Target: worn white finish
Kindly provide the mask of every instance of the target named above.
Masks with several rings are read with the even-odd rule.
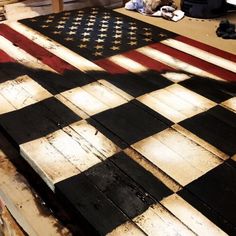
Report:
[[[160,89],[151,93],[142,96],[138,98],[138,100],[169,119],[174,122],[177,123],[185,119],[189,118],[210,108],[214,106],[215,103],[177,84],[175,84],[162,89]]]
[[[146,234],[141,231],[136,225],[130,222],[127,222],[119,226],[109,233],[108,232],[107,236],[145,236]]]
[[[120,151],[120,148],[117,146],[110,140],[100,132],[94,127],[86,122],[87,121],[80,121],[70,125],[70,127],[74,130],[85,139],[93,146],[97,149],[99,153],[100,153],[106,158],[110,157]]]
[[[50,188],[54,191],[55,187],[54,186],[55,183],[63,180],[72,176],[80,173],[80,171],[59,152],[53,147],[45,137],[40,138],[20,145],[20,153],[32,167],[42,178],[46,182]]]
[[[151,162],[141,155],[138,152],[131,148],[128,148],[123,151],[130,157],[130,158],[136,162],[141,166],[148,171],[165,185],[174,192],[176,192],[182,189],[182,187],[173,179],[160,169]]]
[[[176,130],[180,133],[187,137],[191,140],[192,140],[196,143],[204,148],[217,156],[223,160],[227,160],[229,157],[228,155],[224,153],[220,150],[210,144],[197,136],[181,126],[177,124],[173,125],[172,128]]]
[[[195,235],[195,234],[170,213],[162,206],[159,204],[155,204],[157,205],[150,206],[145,212],[133,219],[133,220],[146,234],[151,236],[152,235],[158,236],[181,235],[185,236],[190,235]]]
[[[10,103],[15,107],[16,110],[43,100],[47,98],[54,96],[50,93],[40,85],[28,76],[24,75],[26,76],[20,76],[13,80],[9,80],[5,82],[0,84],[0,94],[6,98],[9,102]]]
[[[5,154],[0,150],[0,196],[4,201],[11,214],[17,222],[23,229],[28,235],[35,236],[48,236],[65,235],[69,236],[70,234],[67,229],[62,226],[51,214],[41,203],[23,176],[18,173],[15,168],[7,158]]]
[[[167,129],[157,134],[152,136],[151,136],[132,145],[134,149],[135,149],[139,152],[146,158],[174,179],[180,184],[184,186],[203,175],[208,171],[221,164],[223,162],[214,155],[179,133],[171,129]]]

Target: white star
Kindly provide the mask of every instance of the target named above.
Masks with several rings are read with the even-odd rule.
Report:
[[[73,35],[77,33],[74,31],[70,31],[66,34]]]
[[[119,50],[119,46],[113,46],[109,48],[113,50],[116,51],[114,50]]]
[[[89,38],[82,38],[81,41],[84,42],[88,42],[89,40]]]
[[[85,36],[85,37],[90,35],[90,33],[85,32],[81,34],[84,36]]]
[[[103,48],[103,46],[101,45],[97,45],[93,48],[96,48],[98,50]]]
[[[78,28],[77,26],[73,26],[69,27],[69,29],[74,30]]]
[[[106,37],[108,35],[104,34],[99,34],[98,36],[102,38]]]
[[[104,39],[97,38],[99,39],[95,40],[95,41],[99,43],[104,42]]]
[[[129,43],[128,44],[132,46],[134,45],[137,45],[137,42],[135,41],[132,41]]]
[[[103,28],[98,31],[104,32],[108,30],[107,28]]]
[[[102,52],[99,52],[97,51],[93,54],[96,56],[102,56]]]
[[[64,28],[64,26],[63,25],[59,25],[55,28],[61,29],[59,28]]]

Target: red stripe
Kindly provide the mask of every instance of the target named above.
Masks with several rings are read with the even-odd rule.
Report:
[[[183,52],[160,43],[155,43],[157,44],[148,45],[151,47],[160,51],[189,64],[206,71],[219,77],[226,80],[231,81],[235,81],[236,79],[236,74],[232,72],[217,66],[208,62],[207,62],[195,57]]]
[[[108,72],[112,74],[125,74],[129,72],[129,71],[113,62],[107,59],[102,59],[100,60],[94,61],[95,65],[96,64]]]
[[[1,49],[0,52],[0,63],[3,63],[16,62],[16,61],[3,51]]]
[[[206,51],[223,58],[226,59],[230,60],[234,62],[236,62],[236,55],[232,54],[228,52],[226,52],[211,46],[205,44],[194,40],[183,36],[177,36],[175,39],[182,42],[198,48]]]
[[[62,73],[66,70],[77,70],[76,68],[72,66],[68,63],[51,53],[42,47],[38,45],[32,41],[16,31],[12,29],[8,26],[3,24],[0,24],[0,35],[1,35],[10,41],[16,46],[18,46],[28,53],[41,61],[56,71],[60,73]]]
[[[152,70],[159,71],[157,72],[173,71],[177,71],[169,66],[155,60],[137,51],[133,50],[123,54],[121,54],[135,61]]]

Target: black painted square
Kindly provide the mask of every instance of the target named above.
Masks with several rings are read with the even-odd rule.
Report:
[[[193,78],[180,82],[179,84],[209,99],[218,103],[222,102],[235,96],[236,96],[236,83],[234,82],[223,81],[219,81],[207,78],[195,77],[191,77]]]
[[[77,115],[71,110],[65,106],[55,98],[50,98],[45,100],[15,111],[0,115],[0,125],[14,140],[18,145],[27,142],[44,136],[62,128],[68,125],[81,119],[78,115]]]
[[[127,155],[123,152],[121,152],[116,154],[112,157],[108,159],[111,161],[129,176],[154,198],[158,201],[160,201],[164,198],[172,194],[173,192],[158,179],[148,171],[133,160]]]
[[[145,138],[156,133],[168,128],[168,125],[161,120],[153,116],[137,105],[131,102],[109,110],[105,111],[93,116],[93,118],[119,137],[127,143],[132,144]]]
[[[229,155],[234,155],[236,152],[236,144],[235,146],[236,140],[236,114],[220,106],[217,106],[207,111],[202,113],[201,113],[193,117],[180,122],[180,125],[187,129],[212,145]]]
[[[236,235],[236,217],[235,213],[236,209],[236,168],[228,163],[223,163],[223,164],[215,168],[204,175],[198,179],[194,181],[185,187],[185,190],[180,191],[180,196],[182,197],[197,209],[205,215],[212,221],[226,232],[231,235]]]
[[[149,71],[143,72],[142,72],[135,74],[129,72],[125,74],[111,75],[109,75],[105,76],[106,80],[113,84],[127,93],[131,95],[136,98],[137,97],[156,90],[164,88],[174,83],[165,78],[157,72],[150,70]]]
[[[93,229],[100,235],[105,235],[120,225],[128,221],[127,217],[96,187],[92,184],[84,174],[80,174],[82,175],[77,175],[55,184],[55,192],[61,197],[63,201],[70,205],[70,207],[76,211],[75,213],[78,215],[78,221],[81,216],[86,219]]]

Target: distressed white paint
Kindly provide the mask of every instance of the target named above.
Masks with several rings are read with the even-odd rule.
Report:
[[[95,97],[100,101],[108,106],[108,107],[113,108],[123,104],[127,102],[124,98],[117,94],[112,90],[98,82],[93,82],[82,87],[83,89],[84,90],[90,94]]]
[[[63,180],[72,176],[80,173],[80,171],[72,164],[59,152],[51,145],[45,137],[40,138],[20,145],[20,153],[32,167],[41,177],[48,185],[54,192],[54,185],[55,183]]]
[[[154,164],[168,175],[170,176],[180,184],[184,186],[203,175],[208,171],[221,164],[223,162],[214,155],[179,133],[169,128],[157,134],[140,141],[136,143],[132,146],[146,158]]]
[[[136,225],[130,222],[127,222],[119,226],[113,230],[109,233],[108,232],[107,236],[142,236],[147,235],[141,231]]]
[[[9,80],[5,82],[0,84],[0,94],[6,98],[16,109],[19,109],[45,99],[54,96],[51,94],[40,85],[29,77],[30,76],[21,76],[19,77],[18,77],[14,80]]]
[[[117,146],[110,140],[94,127],[86,122],[87,121],[80,121],[70,125],[70,127],[74,130],[80,135],[84,138],[100,152],[103,156],[107,158],[115,154],[120,151],[120,148]]]
[[[0,95],[0,105],[1,103],[0,108],[0,115],[5,113],[10,112],[15,110],[15,107],[1,95],[1,92]]]
[[[76,138],[71,137],[72,133],[73,132],[70,132],[70,136],[62,130],[59,130],[46,136],[46,138],[50,144],[62,154],[71,163],[82,172],[97,164],[101,162],[101,161],[98,157],[98,152],[90,145],[81,137],[80,138],[77,134]]]
[[[95,97],[81,88],[77,87],[78,88],[71,89],[60,94],[65,97],[71,102],[83,111],[89,115],[94,115],[101,112],[106,110],[110,108],[105,104],[100,101]]]
[[[162,206],[159,204],[155,204],[157,205],[150,206],[145,212],[138,216],[133,219],[134,222],[148,235],[162,236],[177,235],[185,235],[183,236],[191,235],[195,235],[195,234],[170,213]]]
[[[180,133],[187,137],[191,140],[192,140],[196,143],[204,148],[217,156],[223,160],[227,160],[229,157],[228,155],[224,153],[220,150],[210,144],[197,136],[181,126],[177,124],[173,125],[172,128],[176,130]]]

